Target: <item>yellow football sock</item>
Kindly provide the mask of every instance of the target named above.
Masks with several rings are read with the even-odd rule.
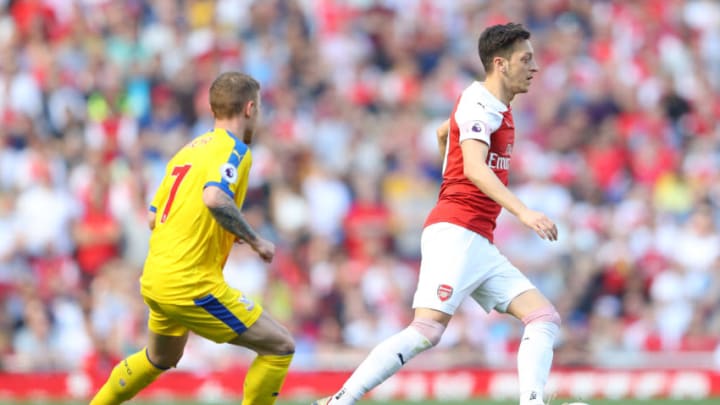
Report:
[[[277,398],[281,387],[287,374],[293,355],[292,353],[285,355],[258,355],[251,365],[247,373],[244,384],[244,393],[242,405],[273,405]]]
[[[132,398],[140,391],[154,381],[160,374],[167,370],[159,368],[151,363],[145,349],[131,355],[116,365],[113,369],[108,379],[91,401],[89,405],[114,405],[119,404]]]

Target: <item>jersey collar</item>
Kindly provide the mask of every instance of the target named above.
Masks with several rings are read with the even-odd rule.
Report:
[[[215,130],[213,131],[224,131],[228,135],[234,140],[237,142],[241,142],[239,138],[232,132],[229,130],[225,128],[221,128],[217,127],[213,129]]]
[[[499,112],[501,113],[505,112],[509,110],[509,106],[505,104],[501,101],[494,95],[484,86],[484,82],[476,81],[474,83],[486,97],[486,99],[491,106]]]

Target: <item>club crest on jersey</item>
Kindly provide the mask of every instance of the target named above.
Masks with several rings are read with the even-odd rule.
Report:
[[[437,289],[437,295],[440,300],[440,301],[444,302],[448,300],[452,295],[454,291],[452,287],[446,284],[440,284]]]
[[[234,165],[230,163],[225,163],[221,168],[221,175],[222,179],[231,184],[236,182],[238,178],[238,174],[237,169]]]
[[[473,132],[480,133],[484,130],[483,129],[482,123],[478,122],[476,122],[476,123],[472,125],[471,129]]]
[[[512,154],[513,144],[508,144],[506,148],[505,154],[509,156],[510,155]]]

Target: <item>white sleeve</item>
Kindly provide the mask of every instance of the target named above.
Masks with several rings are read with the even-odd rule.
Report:
[[[471,139],[476,139],[490,145],[491,134],[500,127],[503,118],[502,114],[494,110],[490,107],[470,99],[470,97],[463,95],[455,112],[454,117],[459,129],[459,141],[461,144],[464,140]]]

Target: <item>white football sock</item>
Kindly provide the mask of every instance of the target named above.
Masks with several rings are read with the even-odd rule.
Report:
[[[360,399],[363,395],[383,382],[398,371],[402,366],[417,355],[433,346],[431,341],[412,326],[408,327],[385,340],[374,348],[346,382],[342,389],[336,393],[330,401],[331,405],[351,405]]]
[[[517,360],[520,392],[520,405],[532,405],[543,404],[543,395],[551,367],[553,355],[553,346],[559,327],[556,323],[544,321],[535,321],[527,324],[518,350]]]

